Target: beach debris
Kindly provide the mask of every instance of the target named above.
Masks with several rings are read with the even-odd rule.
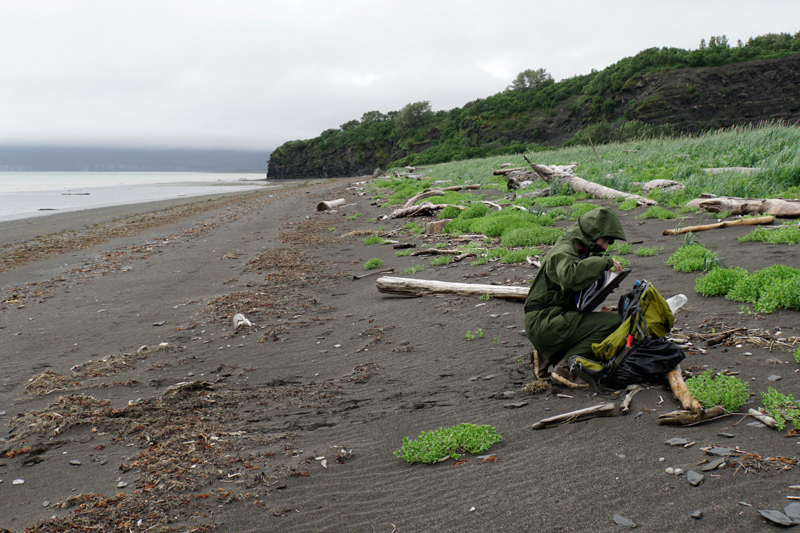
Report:
[[[665,445],[666,444],[673,446],[683,446],[689,443],[688,439],[683,438],[679,438],[675,437],[677,438],[672,438],[665,441]]]
[[[674,475],[675,473],[675,468],[673,467],[667,467],[664,472],[670,475]]]
[[[692,512],[690,516],[695,519],[701,519],[703,516],[703,512],[700,510],[696,510]]]
[[[686,207],[705,210],[712,213],[727,212],[734,216],[754,214],[770,215],[785,218],[800,218],[800,201],[775,198],[771,199],[746,199],[730,197],[715,197],[713,198],[697,198],[687,203]]]
[[[163,326],[168,322],[165,320],[161,320],[163,321],[158,321],[152,324],[152,325],[158,327]]]
[[[381,277],[376,280],[376,286],[379,292],[384,293],[417,297],[435,294],[454,294],[479,297],[487,294],[493,297],[513,300],[523,302],[527,296],[530,287],[447,282],[409,278],[391,277]]]
[[[765,217],[758,217],[754,218],[740,219],[709,224],[692,226],[675,229],[669,229],[663,230],[662,235],[676,235],[690,232],[695,233],[714,229],[718,229],[732,226],[743,225],[764,225],[773,224],[775,217],[771,216],[767,216]]]
[[[364,274],[358,275],[353,275],[353,280],[356,280],[364,278],[373,275],[393,272],[396,270],[392,267],[380,270],[374,270]]]
[[[233,314],[232,321],[233,327],[235,331],[247,327],[251,327],[252,325],[251,320],[247,319],[245,315],[241,313]]]
[[[537,394],[548,391],[552,388],[552,383],[548,380],[542,379],[540,378],[535,381],[529,383],[523,387],[523,393],[530,395]]]
[[[346,202],[344,198],[340,198],[335,200],[323,201],[319,202],[316,207],[316,211],[322,211],[331,210],[337,207],[343,206]]]
[[[704,475],[699,473],[692,470],[689,470],[686,474],[686,478],[690,485],[695,486],[699,486],[704,480]]]
[[[659,425],[673,425],[677,426],[690,425],[719,418],[728,414],[721,406],[715,406],[705,410],[700,403],[691,393],[688,389],[683,378],[680,365],[678,365],[667,374],[667,380],[674,395],[683,409],[659,415],[658,422]]]
[[[756,409],[750,408],[747,414],[757,419],[761,423],[765,425],[774,429],[778,425],[775,419]]]
[[[767,381],[773,382],[777,381],[781,379],[781,377],[782,376],[773,374],[773,375],[768,376]]]
[[[792,502],[785,506],[783,510],[784,514],[794,521],[796,523],[800,523],[800,503],[796,502]]]
[[[673,180],[661,179],[655,179],[647,182],[642,185],[642,194],[647,195],[652,191],[656,189],[660,189],[666,192],[670,193],[686,189],[684,184]]]
[[[716,469],[720,467],[724,464],[727,465],[725,457],[719,457],[712,460],[703,465],[701,469],[702,472],[711,471]]]
[[[116,486],[116,488],[125,488],[128,486],[128,482],[124,481],[119,481]]]
[[[504,408],[520,408],[525,406],[528,405],[528,401],[521,401],[517,402],[509,403],[503,405]]]
[[[541,420],[533,425],[531,429],[540,429],[564,425],[597,417],[614,415],[615,407],[615,403],[606,403],[557,415]]]
[[[613,521],[618,525],[631,528],[635,528],[636,524],[631,520],[618,514],[613,514]]]
[[[796,525],[794,521],[782,512],[775,510],[758,510],[762,517],[774,523],[785,526],[791,526]]]
[[[623,400],[621,404],[620,412],[627,413],[630,407],[633,396],[644,389],[640,384],[636,384],[634,385],[629,385],[627,389],[628,391]]]
[[[16,479],[15,478],[12,482],[12,485],[20,485],[25,483],[25,480],[20,478]]]
[[[70,460],[69,463],[70,465],[78,467],[82,465],[82,461],[74,459],[72,460]]]

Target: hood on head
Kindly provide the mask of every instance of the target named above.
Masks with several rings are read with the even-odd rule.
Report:
[[[604,237],[619,240],[627,240],[619,218],[614,211],[606,207],[598,207],[582,215],[578,219],[578,225],[585,238],[587,244],[592,252],[603,251],[596,243],[599,238]]]

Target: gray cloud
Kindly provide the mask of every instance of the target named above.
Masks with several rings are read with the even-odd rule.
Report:
[[[271,149],[287,140],[310,138],[374,109],[386,113],[414,101],[429,100],[435,110],[449,109],[503,90],[517,73],[528,68],[546,68],[557,80],[602,68],[649,47],[697,48],[701,38],[725,34],[732,43],[766,33],[797,32],[800,4],[793,0],[714,0],[545,2],[528,0],[330,0],[324,1],[168,0],[107,1],[11,0],[0,5],[0,47],[0,143],[161,147]]]

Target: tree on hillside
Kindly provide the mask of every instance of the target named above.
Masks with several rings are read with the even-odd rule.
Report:
[[[507,90],[521,90],[538,89],[554,83],[553,77],[545,69],[541,68],[536,70],[528,69],[519,73],[512,83],[508,86]]]
[[[425,124],[427,118],[432,115],[432,109],[429,101],[420,101],[422,102],[411,103],[402,108],[397,114],[395,121],[395,126],[399,132],[406,132],[417,128]]]

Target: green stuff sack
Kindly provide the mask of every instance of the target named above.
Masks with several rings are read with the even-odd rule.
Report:
[[[618,328],[602,341],[592,345],[592,351],[597,361],[611,361],[627,343],[629,335],[633,342],[640,341],[646,337],[661,338],[667,335],[671,330],[674,323],[674,317],[666,301],[650,283],[645,280],[637,280],[632,289],[620,298],[618,309],[623,318],[623,322]]]

